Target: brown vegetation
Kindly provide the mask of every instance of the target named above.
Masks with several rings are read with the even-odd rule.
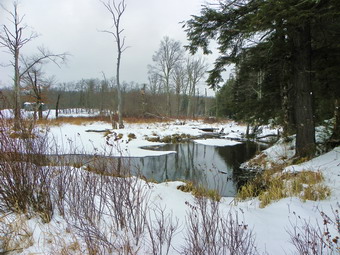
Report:
[[[257,196],[260,201],[260,207],[264,207],[274,201],[291,196],[299,197],[302,201],[311,200],[322,200],[326,198],[330,195],[330,189],[322,183],[324,179],[321,172],[315,172],[307,170],[295,173],[283,172],[284,166],[280,165],[276,165],[270,169],[266,170],[259,174],[245,185],[240,188],[237,195],[237,200],[243,200]]]

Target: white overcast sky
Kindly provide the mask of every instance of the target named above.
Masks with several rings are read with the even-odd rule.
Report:
[[[101,78],[103,71],[107,77],[115,77],[116,52],[116,45],[112,35],[97,31],[111,28],[112,22],[110,15],[99,0],[19,0],[19,14],[25,15],[24,22],[41,36],[23,47],[23,53],[28,56],[36,51],[37,46],[43,45],[55,53],[67,52],[73,55],[68,60],[67,65],[60,68],[49,65],[45,69],[46,74],[55,76],[58,82],[76,81],[85,78]],[[199,14],[201,6],[206,0],[126,0],[127,7],[121,22],[126,38],[126,45],[131,46],[123,54],[121,68],[121,79],[128,82],[133,81],[140,83],[147,83],[147,65],[152,63],[152,56],[159,47],[160,42],[165,35],[186,44],[186,36],[179,22],[187,20],[194,14]],[[11,68],[0,67],[0,85],[11,85],[11,77],[13,72]],[[0,48],[0,63],[7,64],[11,55],[4,53]],[[10,10],[13,10],[12,0],[0,0],[3,5]],[[9,16],[1,9],[0,18],[0,23],[4,24]],[[212,64],[213,57],[209,57],[207,61]]]

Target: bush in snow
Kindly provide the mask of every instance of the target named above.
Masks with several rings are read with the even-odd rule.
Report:
[[[222,214],[219,204],[219,202],[202,197],[197,197],[194,204],[186,203],[189,207],[189,211],[187,214],[187,231],[185,237],[186,244],[183,248],[183,254],[202,255],[209,254],[213,255],[226,254],[241,255],[252,254],[250,255],[258,254],[255,244],[255,238],[250,228],[244,223],[239,221],[239,217],[237,212],[234,213],[230,211],[227,216]]]
[[[1,118],[0,123],[0,212],[4,213],[11,212],[26,214],[29,218],[38,214],[44,222],[49,222],[53,214],[53,207],[51,195],[51,185],[52,175],[51,168],[44,166],[48,164],[48,159],[44,156],[48,146],[47,137],[38,133],[35,129],[32,129],[29,136],[20,137],[14,137],[10,135],[10,129],[11,123],[3,118]]]
[[[292,223],[290,227],[287,231],[290,236],[291,241],[295,247],[298,254],[318,255],[339,254],[340,252],[340,214],[339,212],[340,208],[340,204],[337,202],[337,208],[332,210],[332,215],[328,215],[324,212],[320,212],[323,221],[321,226],[318,222],[316,224],[296,216],[296,222]]]

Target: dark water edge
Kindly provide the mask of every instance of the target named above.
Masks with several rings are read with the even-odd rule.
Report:
[[[168,144],[161,146],[147,148],[149,149],[163,151],[175,151],[175,153],[160,156],[156,156],[141,158],[132,158],[131,167],[135,167],[134,171],[138,171],[148,179],[154,180],[158,182],[163,182],[169,180],[185,180],[192,181],[196,184],[200,184],[209,189],[215,189],[223,196],[231,197],[236,195],[238,189],[252,176],[250,172],[239,169],[240,164],[250,159],[261,149],[258,144],[250,142],[229,146],[220,147],[204,145],[191,142],[180,144]]]
[[[254,156],[256,152],[262,149],[258,144],[251,142],[246,142],[230,146],[219,147],[199,144],[192,142],[177,144],[165,144],[161,146],[144,147],[143,149],[162,151],[170,151],[173,153],[159,156],[135,157],[118,157],[71,154],[54,156],[50,155],[49,158],[53,160],[63,162],[68,165],[77,166],[85,165],[99,172],[119,174],[130,174],[143,177],[148,180],[157,182],[174,181],[191,181],[197,185],[201,185],[208,189],[213,189],[218,191],[222,197],[232,197],[236,195],[238,189],[254,175],[250,172],[239,168],[240,165]]]

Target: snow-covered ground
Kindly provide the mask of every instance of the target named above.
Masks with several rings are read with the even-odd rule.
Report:
[[[234,198],[222,198],[219,206],[222,216],[227,216],[230,211],[239,215],[239,221],[247,225],[247,229],[252,230],[255,235],[257,248],[261,254],[297,254],[292,243],[288,232],[292,230],[292,225],[302,225],[304,220],[312,225],[320,224],[322,226],[323,220],[320,214],[321,210],[331,217],[333,208],[337,208],[340,196],[340,146],[327,153],[302,164],[287,167],[284,171],[294,171],[309,170],[322,172],[325,178],[325,183],[331,190],[331,196],[323,201],[308,201],[304,202],[295,197],[286,198],[272,203],[264,208],[259,208],[259,199],[252,199],[247,201],[235,203]],[[113,131],[117,134],[122,134],[122,138],[114,142],[115,134],[104,136],[105,132],[93,132],[93,130],[106,130],[112,128],[109,124],[99,122],[77,126],[69,124],[44,128],[48,135],[56,141],[59,151],[66,153],[70,152],[141,157],[152,155],[159,155],[171,152],[145,150],[140,147],[159,144],[145,140],[149,137],[163,137],[175,134],[186,134],[199,137],[202,133],[199,128],[215,128],[224,132],[226,138],[240,138],[246,131],[246,127],[233,122],[206,124],[200,121],[187,121],[183,126],[176,122],[135,124],[125,123],[125,129]],[[29,220],[24,219],[20,224],[25,225],[29,233],[29,241],[22,250],[13,252],[12,254],[62,254],[61,249],[67,247],[68,252],[63,254],[82,254],[85,245],[83,240],[76,234],[76,230],[62,217],[56,211],[50,223],[43,224],[37,217]],[[166,216],[172,215],[172,221],[178,220],[178,228],[176,234],[173,238],[169,254],[180,254],[181,249],[186,243],[188,223],[188,213],[195,204],[195,198],[191,194],[180,191],[176,187],[184,183],[178,182],[154,183],[150,184],[142,180],[136,181],[148,191],[148,204],[157,211],[157,208],[163,208]],[[265,151],[268,157],[274,161],[285,160],[293,155],[292,144],[285,144],[281,143],[270,148]],[[215,146],[231,146],[238,142],[227,139],[196,139],[195,142]],[[146,247],[150,247],[150,242],[139,249],[138,254],[149,254]],[[277,132],[265,126],[263,130],[263,135]],[[13,215],[8,215],[7,220],[20,217]],[[136,139],[129,139],[129,134],[134,134]],[[79,175],[79,170],[75,170]]]
[[[194,137],[199,137],[206,132],[199,129],[207,126],[220,129],[224,128],[226,135],[226,139],[196,139],[195,142],[214,146],[226,146],[238,143],[227,139],[229,132],[233,138],[237,137],[239,138],[245,133],[246,127],[237,125],[236,123],[218,124],[205,124],[195,121],[189,121],[183,125],[179,125],[175,122],[168,122],[152,124],[134,124],[126,123],[124,129],[114,130],[112,135],[104,132],[94,132],[108,130],[112,127],[107,123],[95,123],[78,126],[67,124],[60,126],[49,127],[49,135],[56,140],[59,147],[59,151],[67,152],[92,153],[120,156],[140,157],[161,155],[169,152],[151,151],[140,148],[142,147],[159,145],[163,143],[151,142],[145,139],[158,137],[161,138],[175,134],[185,134]],[[129,134],[134,134],[135,138],[129,140]],[[122,136],[122,138],[114,141],[117,136]],[[107,142],[113,144],[113,146],[107,146]]]

